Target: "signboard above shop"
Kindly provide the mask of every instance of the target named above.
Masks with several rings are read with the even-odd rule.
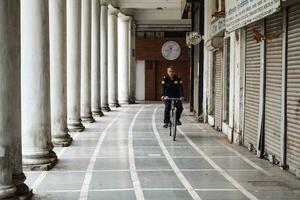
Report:
[[[214,20],[211,25],[211,32],[212,36],[216,36],[221,35],[224,33],[225,29],[225,19],[223,18],[217,18],[217,20]]]
[[[229,32],[231,32],[247,25],[264,18],[276,12],[280,9],[280,6],[281,0],[225,0],[225,4],[226,12],[225,22],[226,30]]]

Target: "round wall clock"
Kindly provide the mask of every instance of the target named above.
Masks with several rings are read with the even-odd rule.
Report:
[[[179,57],[181,53],[181,49],[179,44],[177,42],[173,41],[168,41],[164,43],[161,50],[163,57],[167,60],[175,60]]]

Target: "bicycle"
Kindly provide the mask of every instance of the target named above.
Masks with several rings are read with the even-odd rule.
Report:
[[[175,105],[175,104],[177,101],[181,101],[181,99],[179,98],[173,98],[165,97],[164,100],[167,100],[172,101],[171,106],[171,112],[169,124],[169,128],[170,136],[173,136],[173,141],[177,140],[176,139],[177,124],[176,113],[177,109]]]

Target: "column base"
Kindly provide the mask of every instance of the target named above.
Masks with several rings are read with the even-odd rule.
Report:
[[[135,104],[136,103],[135,100],[131,100],[130,99],[129,104]]]
[[[120,105],[117,101],[116,103],[110,103],[109,106],[115,108],[120,107]]]
[[[13,179],[17,188],[17,190],[15,194],[16,195],[18,200],[30,200],[33,195],[32,189],[28,189],[30,188],[23,182],[27,179],[26,178],[23,172],[22,174],[16,175],[13,176]]]
[[[17,188],[17,190],[15,194],[18,196],[26,196],[27,194],[31,192],[31,191],[28,186],[24,183],[26,179],[26,177],[24,173],[19,173],[21,174],[13,174],[13,181]]]
[[[27,171],[48,171],[54,167],[58,161],[57,156],[55,152],[51,150],[47,155],[39,153],[30,155],[23,155],[23,169]]]
[[[68,123],[68,126],[69,132],[82,132],[85,128],[81,122],[77,122],[79,123]]]
[[[16,189],[15,185],[8,185],[10,186],[2,187],[1,186],[0,193],[0,199],[7,200],[17,200],[17,198],[15,196]]]
[[[71,136],[67,133],[68,134],[57,136],[56,137],[54,133],[53,135],[54,135],[52,138],[52,142],[55,147],[66,147],[70,146],[73,140]]]
[[[129,100],[119,100],[119,104],[122,105],[128,105],[129,104]]]
[[[104,116],[103,112],[100,110],[96,111],[92,111],[92,115],[95,117],[100,117]]]
[[[81,116],[81,121],[85,123],[91,123],[95,122],[95,120],[92,115],[88,116]]]
[[[106,107],[101,107],[102,110],[106,112],[110,112],[111,110],[109,106],[104,106]]]
[[[17,195],[17,200],[31,200],[33,196],[33,192],[31,188],[28,193],[24,195],[18,196]]]

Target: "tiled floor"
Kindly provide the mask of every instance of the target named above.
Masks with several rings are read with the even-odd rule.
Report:
[[[258,159],[244,148],[233,145],[227,143],[224,135],[216,132],[209,126],[194,122],[193,117],[186,111],[182,118],[183,125],[179,128],[177,141],[173,142],[168,134],[168,130],[162,128],[163,107],[158,104],[137,104],[113,110],[92,124],[87,124],[84,132],[72,134],[74,141],[71,147],[63,148],[54,148],[59,157],[59,161],[55,168],[47,172],[26,172],[27,178],[27,184],[33,188],[35,195],[34,199],[57,200],[136,200],[244,200],[248,199],[255,200],[300,200],[300,180],[263,160]]]

